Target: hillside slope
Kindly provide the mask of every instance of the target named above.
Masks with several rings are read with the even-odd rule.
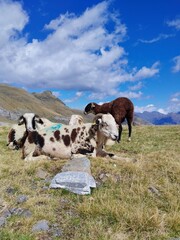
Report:
[[[47,118],[53,121],[60,121],[66,123],[68,122],[71,115],[74,114],[79,114],[83,115],[82,111],[71,109],[65,105],[62,101],[57,98],[49,91],[45,91],[42,93],[29,93],[25,90],[14,87],[8,86],[9,85],[0,84],[0,121],[6,120],[7,122],[16,121],[20,115],[26,112],[33,112],[39,115]],[[87,117],[83,116],[86,122],[90,116]]]

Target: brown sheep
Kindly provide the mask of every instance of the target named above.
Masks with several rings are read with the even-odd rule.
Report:
[[[120,97],[110,102],[99,105],[93,102],[94,103],[90,103],[85,107],[84,112],[84,114],[88,114],[91,113],[95,114],[102,113],[110,113],[114,117],[116,122],[119,126],[119,135],[117,140],[119,143],[121,139],[122,127],[122,123],[126,118],[127,122],[129,131],[129,136],[128,140],[130,141],[131,140],[132,124],[134,112],[134,106],[132,102],[127,98],[123,97]]]

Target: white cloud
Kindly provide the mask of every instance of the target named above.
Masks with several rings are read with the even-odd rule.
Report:
[[[57,91],[53,91],[52,93],[55,97],[59,98],[61,96],[59,92]]]
[[[8,0],[0,0],[0,18],[1,28],[0,49],[1,53],[0,58],[0,81],[6,83],[17,83],[27,88],[35,88],[48,89],[65,89],[63,90],[73,89],[80,92],[85,91],[89,91],[100,96],[111,96],[119,94],[118,90],[121,83],[128,81],[138,81],[155,76],[159,71],[158,66],[158,62],[154,63],[150,68],[145,66],[140,69],[135,68],[128,71],[128,63],[126,51],[120,44],[127,35],[127,29],[124,23],[122,24],[118,15],[109,11],[109,2],[105,1],[98,4],[91,8],[86,9],[86,11],[79,16],[70,13],[62,14],[56,19],[52,20],[43,27],[47,30],[47,37],[43,40],[34,39],[29,43],[23,33],[24,28],[28,21],[28,15],[22,8],[19,2],[12,2]],[[139,97],[141,93],[130,92],[125,94],[134,97]],[[110,31],[107,27],[109,23],[114,29]]]
[[[147,44],[151,44],[159,41],[162,40],[170,38],[175,37],[175,34],[159,34],[158,36],[152,39],[148,40],[142,39],[138,39],[138,42]]]
[[[170,103],[167,109],[168,112],[179,112],[180,110],[180,92],[177,92],[173,94],[170,99]]]
[[[135,112],[143,113],[145,111],[151,112],[153,111],[157,111],[163,114],[165,114],[173,112],[179,112],[180,110],[180,92],[177,92],[172,95],[170,99],[169,104],[166,108],[157,107],[156,105],[152,104],[152,103],[145,106],[139,107],[140,106],[135,106]]]
[[[133,78],[134,80],[138,80],[152,77],[158,73],[159,73],[159,68],[158,70],[159,62],[155,62],[152,66],[151,68],[148,68],[144,66],[138,71],[134,74]]]
[[[76,96],[79,97],[81,97],[83,94],[83,92],[76,92]]]
[[[160,108],[156,110],[158,111],[158,112],[163,114],[167,114],[169,112],[164,109]]]
[[[4,48],[6,45],[8,49],[8,45],[10,42],[15,44],[17,40],[18,36],[21,32],[28,21],[28,17],[26,13],[22,8],[21,4],[17,2],[6,1],[4,0],[0,0],[0,30],[1,28],[0,35],[0,48]],[[9,50],[7,49],[6,49],[7,51]]]
[[[64,102],[67,103],[71,103],[76,101],[81,97],[83,96],[83,92],[82,92],[79,91],[75,93],[75,96],[69,99],[65,99]]]
[[[121,92],[114,90],[115,91],[111,90],[110,95],[111,96],[115,97],[113,98],[118,97],[126,97],[131,99],[134,98],[138,99],[139,98],[142,96],[142,92],[141,91],[137,92],[128,91],[122,92]],[[89,99],[96,99],[101,100],[105,98],[106,97],[106,93],[100,92],[102,93],[97,92],[92,93],[89,97]]]
[[[166,22],[168,26],[176,28],[176,30],[180,30],[180,18],[178,18],[171,21],[168,21]]]
[[[148,104],[147,106],[143,106],[141,107],[135,106],[135,112],[140,112],[141,113],[145,111],[151,112],[156,110],[156,106],[155,108],[154,104]]]
[[[174,73],[179,72],[180,72],[180,55],[173,58],[174,65],[175,64],[172,69],[172,70]]]
[[[148,105],[140,107],[136,106],[135,107],[135,112],[142,113],[145,111],[149,112],[156,111],[163,114],[167,114],[169,112],[164,109],[160,108],[159,108],[153,104],[148,104]]]
[[[133,91],[141,89],[143,86],[142,82],[138,82],[137,84],[129,87],[129,89]]]

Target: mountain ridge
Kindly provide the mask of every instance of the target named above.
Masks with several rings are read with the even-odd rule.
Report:
[[[85,122],[90,122],[93,118],[92,114],[88,115],[84,115],[82,110],[74,109],[69,108],[64,102],[55,96],[54,96],[52,92],[48,90],[44,91],[41,93],[34,92],[30,93],[23,89],[4,84],[0,84],[0,122],[16,122],[19,117],[26,112],[33,112],[41,116],[45,117],[54,122],[61,122],[67,124],[72,114],[78,114],[83,116]],[[158,112],[146,112],[141,113],[135,113],[134,118],[134,125],[153,125],[176,124],[180,124],[180,113],[170,113],[166,115]]]
[[[150,124],[159,125],[175,125],[180,124],[180,112],[174,113],[172,112],[165,114],[155,111],[150,112],[146,111],[142,112],[144,113],[136,113],[136,116],[146,121],[152,123]]]
[[[33,112],[39,115],[47,118],[52,121],[57,122],[68,123],[69,119],[72,114],[78,114],[82,115],[86,122],[87,121],[92,118],[89,116],[84,116],[82,111],[74,109],[71,109],[67,106],[59,99],[53,95],[51,91],[45,91],[41,93],[30,93],[23,89],[18,88],[14,87],[4,84],[0,84],[0,122],[5,120],[8,122],[16,122],[20,115],[24,114],[26,112]]]

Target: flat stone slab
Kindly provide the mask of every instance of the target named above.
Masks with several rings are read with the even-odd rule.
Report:
[[[68,190],[74,193],[82,195],[89,194],[91,193],[91,188],[96,188],[96,183],[93,177],[89,174],[85,172],[72,171],[68,171],[66,172],[58,173],[53,179],[50,185],[50,188],[60,188]]]
[[[66,163],[62,169],[62,172],[57,174],[53,179],[50,184],[50,188],[60,188],[65,189],[71,192],[82,195],[89,194],[91,193],[91,188],[96,188],[96,183],[94,179],[91,174],[90,165],[90,160],[85,157],[81,157],[83,158],[74,158]]]
[[[49,230],[49,225],[48,221],[44,220],[42,220],[38,222],[32,227],[32,232],[47,231]]]

